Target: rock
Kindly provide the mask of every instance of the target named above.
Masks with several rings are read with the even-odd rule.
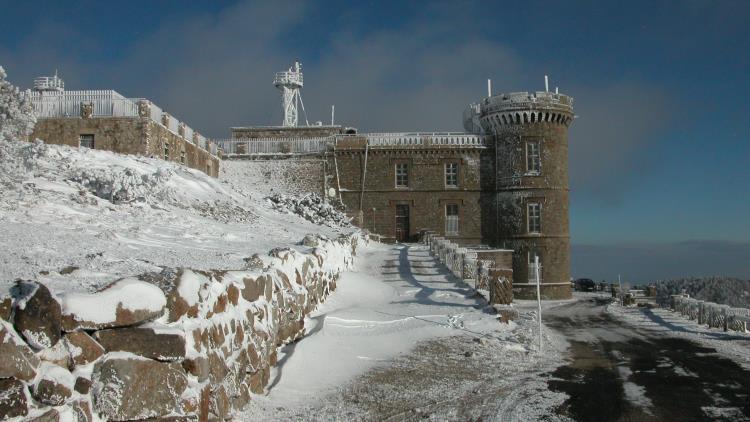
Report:
[[[152,284],[133,278],[126,278],[115,282],[104,289],[93,294],[81,293],[69,293],[62,296],[63,330],[68,331],[74,331],[79,329],[94,330],[129,326],[155,319],[161,316],[166,305],[166,297],[160,288]]]
[[[4,420],[16,417],[26,416],[28,413],[28,402],[24,391],[26,386],[20,381],[14,378],[0,379],[0,420]]]
[[[11,377],[26,381],[31,381],[36,375],[36,369],[39,365],[39,360],[28,346],[15,331],[9,323],[0,320],[0,378],[9,378]]]
[[[212,391],[210,400],[209,409],[210,413],[221,419],[223,419],[228,415],[231,410],[231,403],[228,395],[223,385],[220,385],[216,390]]]
[[[226,377],[229,373],[229,369],[226,364],[224,360],[219,356],[217,352],[213,351],[208,354],[209,370],[209,376],[211,384],[217,384],[222,382]]]
[[[250,375],[250,389],[252,393],[259,394],[263,394],[264,390],[264,387],[262,379],[262,374],[260,370],[259,370],[254,373]]]
[[[199,357],[185,359],[182,363],[184,369],[188,373],[198,378],[198,382],[202,382],[209,377],[210,371],[209,360],[202,356],[197,356]]]
[[[243,260],[245,263],[245,269],[252,270],[261,270],[265,268],[265,264],[260,256],[257,253],[248,258],[244,258]]]
[[[94,361],[100,357],[105,353],[105,349],[97,342],[86,333],[82,331],[73,331],[75,332],[66,333],[63,338],[63,342],[67,348],[72,360],[73,364],[80,366],[86,365]]]
[[[198,318],[200,299],[200,291],[203,285],[207,283],[208,279],[205,275],[185,269],[179,272],[175,288],[171,290],[167,296],[167,300],[168,322],[175,322],[185,315],[191,318]]]
[[[519,316],[518,312],[516,309],[506,306],[495,305],[494,307],[497,313],[499,321],[503,323],[507,323],[510,321],[516,320]]]
[[[53,346],[60,340],[62,328],[61,319],[62,315],[60,304],[51,294],[47,287],[38,283],[24,283],[17,284],[13,288],[22,299],[15,302],[13,313],[13,323],[16,331],[24,337],[29,345],[37,349],[45,349]]]
[[[55,409],[50,409],[42,414],[29,420],[35,422],[55,422],[60,421],[60,413]]]
[[[40,377],[33,386],[32,395],[36,400],[44,404],[55,406],[63,405],[72,395],[75,378],[68,370],[59,366],[49,363],[43,362],[39,369]]]
[[[92,395],[95,412],[111,420],[117,421],[158,417],[167,415],[179,407],[181,396],[187,387],[188,381],[184,371],[180,364],[175,362],[158,362],[133,355],[127,356],[119,355],[112,357],[108,355],[94,365]]]
[[[80,394],[87,395],[90,391],[91,386],[92,382],[88,379],[83,377],[77,377],[74,386],[74,390]]]
[[[10,321],[11,312],[12,308],[12,297],[4,297],[0,299],[0,319],[7,321]]]
[[[129,352],[144,357],[162,361],[174,361],[184,358],[186,350],[184,336],[176,329],[161,329],[157,331],[151,328],[120,328],[98,331],[94,334],[94,338],[102,345],[107,352]]]
[[[228,299],[230,303],[236,306],[238,304],[239,294],[239,289],[233,284],[228,287],[227,291]]]
[[[320,245],[321,241],[324,237],[314,234],[307,234],[303,239],[301,243],[302,243],[303,246],[312,247],[317,247]]]
[[[261,275],[254,279],[254,278],[247,277],[243,279],[244,284],[244,288],[241,293],[243,298],[249,302],[253,302],[257,300],[263,295],[268,301],[271,295],[266,293],[269,287],[268,285],[270,282],[265,275]]]
[[[78,422],[93,422],[93,416],[91,411],[91,407],[88,401],[82,400],[78,400],[71,405],[75,414]]]
[[[42,361],[49,362],[62,367],[67,368],[71,368],[71,360],[69,352],[63,341],[58,341],[55,345],[37,352],[37,357]]]

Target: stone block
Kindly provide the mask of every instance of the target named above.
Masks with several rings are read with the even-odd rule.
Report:
[[[113,357],[106,356],[94,365],[92,396],[95,411],[108,419],[118,421],[159,417],[167,415],[179,408],[180,398],[189,383],[181,364],[174,362],[160,362],[132,355],[128,357],[119,354]]]
[[[42,414],[30,419],[30,421],[37,422],[56,422],[60,421],[60,413],[55,409],[49,409]]]
[[[10,321],[11,312],[12,308],[12,297],[2,297],[0,300],[0,319],[7,321]]]
[[[144,357],[161,361],[174,361],[184,359],[186,351],[185,338],[176,330],[163,331],[150,328],[122,328],[97,331],[93,337],[102,345],[107,352],[129,352]]]
[[[81,331],[75,331],[64,334],[63,341],[68,350],[74,365],[82,366],[91,363],[100,357],[105,353],[105,349],[95,340],[85,332]]]
[[[231,403],[229,396],[226,390],[222,384],[211,393],[209,408],[210,413],[218,418],[223,419],[227,417],[232,410]]]
[[[26,381],[31,381],[36,375],[36,370],[40,362],[33,352],[15,331],[9,323],[0,321],[0,358],[0,378],[15,378]]]
[[[0,420],[5,420],[17,417],[27,416],[28,412],[28,404],[25,392],[25,385],[20,381],[14,378],[0,379]]]
[[[196,377],[200,383],[209,378],[210,372],[209,359],[202,356],[197,356],[199,357],[188,358],[183,361],[182,364],[186,372]]]
[[[68,293],[62,297],[63,329],[68,332],[81,329],[92,330],[131,326],[155,319],[161,316],[166,305],[166,297],[158,286],[136,279],[129,278],[116,281],[104,289],[93,294],[81,293]]]
[[[62,323],[61,305],[51,294],[47,287],[38,283],[20,283],[13,287],[22,298],[15,303],[13,314],[13,323],[16,331],[22,335],[28,344],[39,350],[54,346],[61,339]]]
[[[77,377],[74,384],[74,390],[80,394],[85,395],[89,394],[92,382],[88,379],[83,377]]]
[[[36,381],[32,390],[32,395],[34,399],[46,405],[57,406],[64,404],[72,395],[75,382],[75,378],[67,369],[48,363],[43,363],[39,371],[41,375]]]

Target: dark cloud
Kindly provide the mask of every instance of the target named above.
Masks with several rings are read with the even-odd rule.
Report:
[[[617,281],[617,274],[622,274],[624,280],[640,283],[658,280],[686,277],[720,276],[750,279],[750,242],[735,242],[715,240],[695,240],[675,243],[628,243],[604,245],[572,245],[572,272],[575,277],[584,277]]]

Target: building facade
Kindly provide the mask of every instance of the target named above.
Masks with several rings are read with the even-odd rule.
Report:
[[[218,177],[220,160],[215,146],[210,141],[147,100],[126,98],[112,90],[81,91],[47,90],[41,89],[30,93],[31,103],[37,116],[37,123],[29,139],[40,139],[48,143],[83,148],[101,149],[121,153],[154,157],[179,163],[188,167],[202,171],[213,177]]]
[[[292,155],[322,160],[315,190],[342,206],[357,225],[380,235],[387,241],[414,241],[421,230],[428,230],[464,246],[484,245],[512,252],[513,293],[516,298],[535,298],[536,284],[533,264],[537,258],[540,264],[541,295],[546,299],[562,299],[571,297],[570,276],[568,181],[568,144],[567,131],[574,118],[571,97],[546,91],[531,93],[524,92],[491,96],[471,106],[464,115],[466,133],[377,133],[349,134],[332,132],[326,136],[289,136],[296,128],[277,129],[274,133],[267,128],[233,128],[232,135],[238,137],[219,144],[232,157],[285,158],[293,166]],[[256,132],[263,135],[250,140]]]

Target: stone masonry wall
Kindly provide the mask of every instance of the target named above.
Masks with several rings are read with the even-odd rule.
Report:
[[[287,249],[274,249],[266,257],[252,256],[244,270],[199,271],[175,269],[119,280],[95,293],[68,293],[56,295],[41,284],[19,281],[8,296],[0,300],[0,420],[15,417],[91,421],[97,416],[105,420],[205,420],[227,418],[234,409],[241,409],[251,398],[251,393],[261,394],[269,381],[270,367],[276,364],[278,347],[305,335],[304,318],[335,289],[340,272],[352,266],[360,236],[352,233],[333,240],[309,234],[302,243],[310,248],[309,254]]]
[[[181,163],[187,166],[204,172],[213,177],[218,177],[220,160],[208,152],[187,141],[181,136],[170,131],[165,127],[147,118],[127,117],[97,117],[95,118],[47,118],[38,120],[30,139],[41,139],[47,143],[80,147],[79,138],[81,134],[94,134],[94,148],[128,154],[165,158],[165,145],[169,146],[166,160]]]

